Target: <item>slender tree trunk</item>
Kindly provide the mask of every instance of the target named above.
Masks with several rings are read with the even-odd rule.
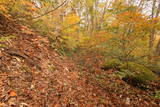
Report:
[[[150,47],[151,52],[153,52],[154,43],[156,36],[156,30],[153,26],[153,29],[151,29],[150,38],[149,45],[149,49]],[[160,10],[160,0],[157,8],[157,10],[155,13],[156,0],[153,1],[152,13],[151,18],[154,19],[152,18],[157,18],[159,16]],[[155,23],[157,23],[157,21],[152,22]]]
[[[159,39],[156,49],[156,55],[158,55],[159,57],[160,53],[160,39]]]
[[[160,39],[159,39],[156,49],[156,53],[159,57],[160,53]],[[160,0],[159,3],[158,8],[156,16],[158,17],[160,12]]]
[[[153,50],[155,38],[155,29],[152,29],[151,31],[149,43],[149,47],[152,52]]]
[[[152,29],[151,30],[149,43],[149,47],[151,52],[153,51],[154,40],[155,36],[155,29],[154,28]],[[151,19],[153,20],[155,12],[156,0],[153,0],[152,8]]]

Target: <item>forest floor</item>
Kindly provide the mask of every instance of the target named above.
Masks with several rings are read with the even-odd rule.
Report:
[[[56,51],[52,49],[49,45],[48,39],[37,34],[33,32],[26,27],[22,26],[17,30],[21,31],[17,37],[11,40],[7,41],[6,45],[9,47],[5,48],[1,48],[0,51],[0,107],[160,107],[160,100],[154,98],[154,94],[152,90],[142,90],[127,84],[116,75],[114,70],[102,71],[96,61],[91,63],[90,68],[95,72],[90,72],[85,62],[82,70],[79,66],[74,59],[74,61],[67,57],[59,55]],[[160,83],[155,84],[155,82],[153,87],[160,89]],[[96,57],[91,56],[93,60]]]

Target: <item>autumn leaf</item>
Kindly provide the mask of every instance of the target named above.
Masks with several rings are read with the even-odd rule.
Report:
[[[14,90],[10,90],[12,91],[8,91],[10,92],[8,93],[10,97],[14,97],[18,95],[17,94]]]
[[[0,107],[3,107],[7,105],[4,103],[0,103]]]

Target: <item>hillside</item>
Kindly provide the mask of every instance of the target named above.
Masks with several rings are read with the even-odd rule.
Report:
[[[70,58],[66,56],[59,55],[54,49],[50,47],[48,39],[44,37],[25,26],[18,24],[2,15],[0,15],[0,22],[1,32],[6,35],[14,35],[14,38],[7,40],[3,43],[4,47],[0,48],[0,106],[3,107],[94,107],[125,107],[130,106],[137,107],[135,106],[144,107],[156,107],[160,106],[160,100],[156,100],[149,95],[153,93],[129,85],[115,75],[113,70],[109,70],[108,72],[105,72],[100,69],[98,65],[93,68],[97,69],[97,73],[92,73],[87,70],[88,68],[84,66],[83,71],[78,67],[77,63]],[[153,87],[160,88],[158,84]]]
[[[160,107],[160,38],[158,37],[160,30],[160,0],[0,0],[0,107]]]

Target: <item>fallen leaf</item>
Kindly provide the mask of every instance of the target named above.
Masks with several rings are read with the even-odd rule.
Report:
[[[21,107],[29,107],[29,105],[25,103],[21,103],[20,106]]]
[[[15,107],[16,105],[16,98],[10,98],[8,102],[9,106],[11,107]]]
[[[13,97],[17,96],[17,93],[15,91],[11,90],[9,93],[9,96]]]
[[[3,107],[7,105],[4,103],[0,103],[0,107]]]

